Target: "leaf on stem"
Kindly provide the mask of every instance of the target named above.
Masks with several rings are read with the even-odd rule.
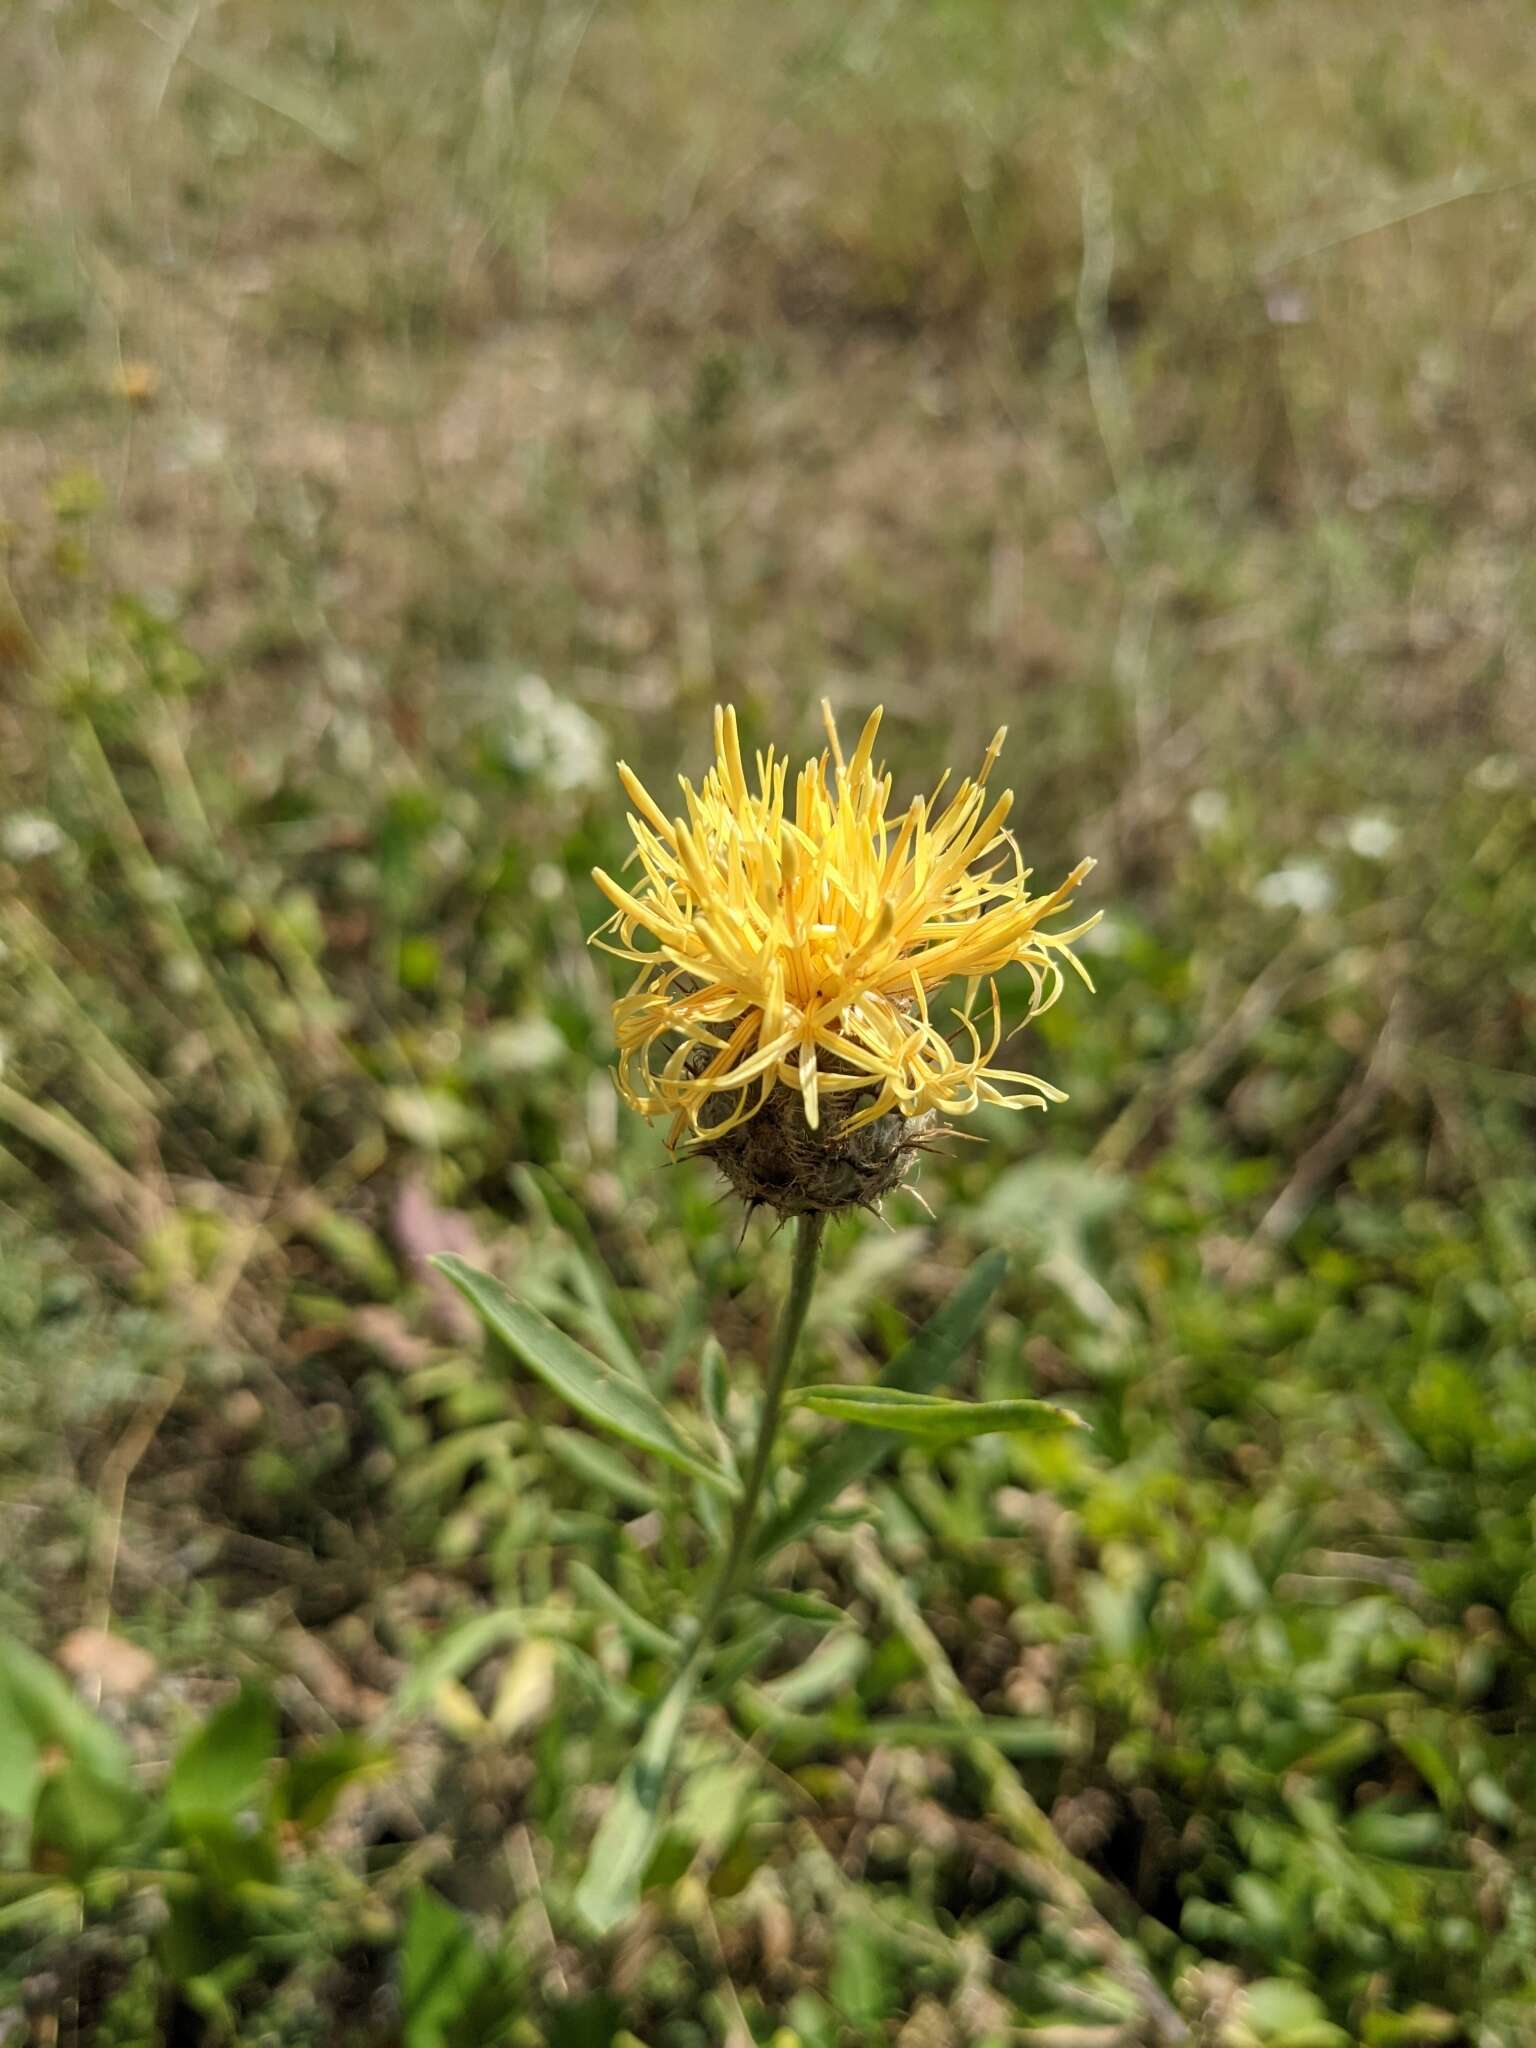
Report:
[[[1007,1268],[1007,1254],[997,1250],[983,1256],[948,1300],[902,1349],[881,1374],[880,1388],[928,1393],[943,1380],[975,1334]],[[787,1506],[768,1521],[756,1542],[755,1555],[761,1562],[808,1531],[842,1492],[872,1471],[882,1459],[906,1440],[901,1432],[887,1429],[843,1437],[809,1460],[800,1487]]]
[[[830,1418],[945,1445],[996,1432],[1028,1433],[1085,1427],[1080,1417],[1069,1409],[1039,1400],[1016,1398],[975,1402],[890,1388],[825,1385],[801,1389],[794,1397],[797,1403]]]
[[[733,1498],[740,1490],[730,1477],[683,1438],[663,1407],[647,1389],[587,1351],[536,1310],[517,1300],[504,1286],[450,1253],[433,1261],[471,1305],[488,1331],[512,1351],[530,1370],[587,1420]]]

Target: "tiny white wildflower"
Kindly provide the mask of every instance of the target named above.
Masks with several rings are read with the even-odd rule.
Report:
[[[516,715],[504,737],[504,753],[510,765],[563,794],[593,787],[606,779],[605,744],[601,728],[580,706],[556,694],[544,678],[532,673],[522,676],[511,690]]]
[[[1522,765],[1515,755],[1505,753],[1489,755],[1469,772],[1468,780],[1476,788],[1493,793],[1504,793],[1518,786],[1522,778]]]
[[[1207,788],[1195,792],[1188,801],[1187,813],[1191,826],[1200,837],[1204,838],[1219,832],[1227,825],[1230,815],[1230,805],[1226,794],[1220,790]]]
[[[17,862],[26,862],[47,857],[59,851],[66,843],[66,835],[56,822],[41,813],[29,812],[15,812],[0,827],[0,847],[8,858]]]
[[[1359,857],[1372,860],[1383,860],[1393,851],[1400,837],[1399,827],[1389,818],[1379,813],[1362,813],[1348,822],[1345,833],[1346,842],[1350,850]]]
[[[1331,907],[1336,897],[1335,882],[1325,866],[1318,861],[1300,861],[1271,872],[1257,883],[1254,890],[1255,899],[1266,908],[1292,908],[1305,913],[1321,912]]]

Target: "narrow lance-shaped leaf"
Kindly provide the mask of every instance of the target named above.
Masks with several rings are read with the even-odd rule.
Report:
[[[747,1588],[748,1596],[778,1614],[822,1628],[840,1627],[847,1622],[846,1610],[815,1595],[774,1588]]]
[[[358,1731],[347,1731],[299,1753],[291,1761],[281,1783],[280,1798],[283,1817],[305,1832],[324,1824],[349,1786],[386,1773],[393,1762],[388,1752],[372,1744]]]
[[[684,1439],[665,1410],[647,1389],[584,1349],[541,1314],[516,1299],[503,1285],[449,1253],[432,1261],[464,1296],[486,1327],[538,1377],[587,1420],[732,1497],[740,1490],[724,1472]]]
[[[553,1221],[571,1242],[573,1277],[590,1311],[602,1324],[603,1347],[617,1368],[628,1377],[643,1381],[646,1375],[635,1347],[637,1339],[620,1291],[604,1261],[600,1247],[585,1212],[547,1169],[528,1163],[517,1174],[518,1183],[532,1182]]]
[[[651,1654],[675,1659],[683,1648],[677,1638],[661,1627],[635,1611],[628,1601],[581,1560],[574,1560],[569,1569],[571,1587],[610,1620],[634,1643]]]
[[[1080,1418],[1070,1410],[1047,1402],[1021,1398],[974,1402],[882,1387],[857,1388],[828,1385],[801,1389],[794,1397],[797,1402],[822,1415],[863,1427],[879,1429],[939,1444],[955,1443],[992,1432],[1028,1433],[1084,1427]]]
[[[770,1656],[782,1638],[787,1624],[782,1617],[776,1615],[712,1653],[703,1697],[716,1700],[724,1698]]]
[[[505,1643],[523,1639],[530,1631],[529,1615],[523,1609],[503,1608],[470,1616],[438,1637],[408,1676],[382,1719],[384,1723],[423,1710],[442,1686],[455,1680]]]
[[[589,1853],[586,1869],[574,1899],[578,1911],[595,1934],[605,1935],[628,1919],[638,1906],[642,1881],[659,1835],[661,1810],[672,1754],[697,1683],[699,1665],[690,1657],[679,1671],[650,1718],[639,1743],[621,1773]]]
[[[886,1367],[879,1384],[884,1388],[927,1393],[939,1384],[972,1339],[1006,1271],[1007,1255],[997,1250],[983,1256],[951,1296]],[[786,1507],[767,1522],[755,1545],[757,1558],[764,1560],[809,1530],[845,1489],[862,1479],[905,1440],[901,1433],[890,1429],[846,1435],[810,1460],[799,1489]]]
[[[549,1425],[542,1433],[542,1448],[583,1480],[640,1511],[659,1507],[661,1496],[655,1486],[630,1464],[623,1453],[586,1432]]]

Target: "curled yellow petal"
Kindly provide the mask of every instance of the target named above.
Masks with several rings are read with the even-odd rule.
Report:
[[[672,1119],[672,1142],[708,1143],[756,1115],[779,1087],[799,1096],[806,1125],[835,1141],[894,1109],[909,1117],[966,1115],[982,1103],[1040,1108],[1060,1092],[1035,1076],[996,1064],[1003,1034],[995,986],[986,1029],[971,1015],[981,983],[1016,965],[1028,987],[1027,1022],[1061,994],[1064,964],[1089,979],[1071,947],[1095,919],[1049,929],[1093,864],[1082,860],[1055,889],[1037,896],[1006,821],[1014,798],[987,792],[1007,734],[999,728],[974,778],[963,780],[941,809],[947,769],[931,792],[891,811],[892,780],[874,756],[882,712],[868,716],[851,756],[845,756],[829,704],[823,704],[827,749],[795,774],[774,750],[756,753],[749,775],[732,706],[715,712],[715,763],[697,786],[679,776],[686,816],[670,820],[626,763],[618,766],[636,844],[632,888],[593,870],[615,913],[592,939],[637,966],[636,981],[614,1008],[619,1093],[639,1114]],[[961,985],[953,1030],[937,1024],[929,998],[951,980]]]

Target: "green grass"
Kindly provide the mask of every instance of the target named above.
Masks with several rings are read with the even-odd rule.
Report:
[[[0,1632],[66,1662],[129,1748],[140,1832],[85,1888],[26,1893],[26,1831],[0,1820],[0,2041],[696,2043],[1129,2045],[1183,2020],[1222,2048],[1536,2041],[1532,1276],[1536,831],[1531,775],[1526,20],[1508,4],[1406,19],[1384,8],[922,5],[698,9],[157,11],[19,9],[0,128],[0,1479]],[[572,1907],[584,1854],[717,1532],[680,1485],[590,1436],[551,1395],[495,1371],[425,1254],[458,1248],[599,1351],[635,1350],[681,1407],[743,1437],[786,1258],[615,1104],[592,863],[623,857],[613,754],[662,785],[704,765],[710,704],[728,694],[752,743],[814,745],[821,692],[851,715],[882,698],[903,788],[1007,722],[1024,850],[1045,879],[1096,853],[1094,979],[1035,1027],[1031,1061],[1072,1099],[924,1167],[927,1199],[834,1232],[806,1377],[866,1381],[992,1245],[1010,1274],[955,1391],[1067,1401],[1091,1430],[901,1453],[862,1490],[863,1519],[787,1552],[776,1581],[801,1611],[688,1725],[685,1775],[637,1927],[594,1946]],[[393,1759],[301,1831],[273,1790],[255,1834],[281,1882],[253,1896],[163,1786],[166,1764],[242,1682],[277,1705],[275,1788],[348,1731]],[[109,1627],[150,1654],[153,1677],[115,1693],[82,1630]],[[798,1411],[795,1463],[838,1426]],[[124,1874],[129,1847],[195,1894]]]

